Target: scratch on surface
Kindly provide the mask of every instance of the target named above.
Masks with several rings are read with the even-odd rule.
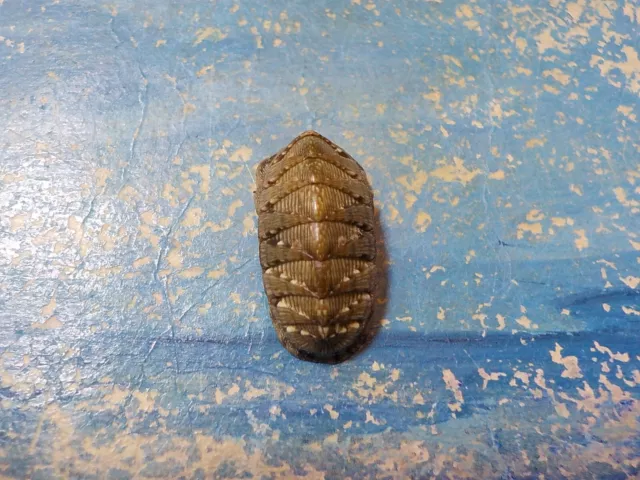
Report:
[[[114,17],[111,17],[109,21],[110,32],[116,43],[116,48],[118,45],[119,47],[122,42],[119,37],[115,31],[114,26]]]
[[[189,208],[191,204],[195,197],[195,195],[190,197],[175,220],[171,224],[166,234],[161,238],[162,245],[155,263],[153,274],[154,279],[158,282],[160,281],[158,275],[161,262],[168,249],[168,242],[176,226],[182,219]],[[168,295],[166,300],[169,301]]]
[[[129,157],[127,163],[122,171],[121,178],[121,188],[124,188],[125,181],[128,173],[129,168],[133,160],[135,153],[135,148],[146,117],[148,100],[148,80],[139,65],[138,68],[141,78],[141,87],[138,92],[138,99],[141,109],[138,124],[132,135],[129,148]]]
[[[167,328],[154,339],[149,349],[146,354],[141,363],[144,364],[147,360],[155,348],[157,344],[157,343],[162,336],[171,331],[171,326],[168,326]]]
[[[32,454],[35,452],[42,430],[43,425],[45,417],[47,412],[47,408],[45,407],[39,417],[35,432],[29,447],[29,453]]]

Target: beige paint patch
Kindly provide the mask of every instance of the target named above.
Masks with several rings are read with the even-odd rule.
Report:
[[[553,69],[543,71],[542,75],[546,78],[549,77],[553,78],[556,81],[566,87],[570,82],[571,76],[567,74],[557,67]]]
[[[83,239],[84,232],[81,220],[77,217],[72,215],[68,217],[67,224],[68,229],[74,233],[74,240],[77,244]]]
[[[410,210],[417,200],[418,198],[414,195],[410,193],[406,193],[404,197],[405,199],[405,209]]]
[[[625,189],[621,187],[616,187],[618,188],[613,189],[616,199],[620,204],[628,208],[632,208],[633,212],[637,213],[637,207],[640,207],[640,201],[631,199],[628,199]]]
[[[494,180],[504,180],[505,176],[505,172],[502,170],[498,170],[494,172],[493,172],[488,175],[488,178]]]
[[[587,237],[586,236],[586,231],[583,229],[575,229],[574,232],[576,236],[574,243],[577,249],[581,251],[589,247],[589,241]]]
[[[4,183],[17,183],[22,181],[26,178],[24,176],[20,174],[8,173],[1,176],[0,175],[0,180]]]
[[[96,183],[96,187],[102,189],[105,187],[108,180],[113,174],[112,170],[105,168],[97,168],[94,175]]]
[[[197,110],[197,108],[195,104],[189,102],[185,102],[183,106],[183,115],[187,116]]]
[[[533,139],[529,139],[525,144],[525,149],[530,149],[538,147],[543,147],[546,143],[546,138],[531,138]]]
[[[428,228],[431,224],[432,218],[429,214],[423,211],[419,211],[416,216],[414,223],[414,229],[420,233],[424,233]]]
[[[152,225],[156,224],[157,222],[155,213],[153,211],[147,210],[149,211],[145,211],[140,214],[140,218],[145,224]]]
[[[530,384],[530,380],[531,374],[524,372],[520,371],[516,371],[515,373],[514,371],[514,379],[520,380],[524,385],[528,385]]]
[[[207,65],[205,66],[204,66],[196,72],[196,76],[199,78],[206,75],[207,73],[211,72],[215,72],[215,68],[214,65]]]
[[[216,389],[215,396],[215,400],[217,404],[221,404],[225,398],[230,397],[232,397],[238,394],[240,390],[240,388],[237,384],[233,383],[226,393],[222,392],[219,388]]]
[[[640,284],[640,277],[636,277],[631,275],[625,277],[619,276],[619,279],[626,285],[630,288],[632,289],[636,289]]]
[[[252,156],[253,152],[252,148],[245,145],[240,147],[233,152],[229,158],[233,162],[246,162],[250,160]]]
[[[254,218],[254,214],[250,213],[244,217],[243,222],[243,230],[242,235],[245,237],[252,233],[256,230]]]
[[[31,324],[31,327],[37,329],[57,329],[63,326],[63,324],[56,316],[51,316],[43,323],[35,322]]]
[[[238,199],[235,199],[230,205],[227,213],[229,217],[233,217],[235,214],[237,209],[243,206],[244,204],[242,200]]]
[[[448,406],[454,416],[455,416],[455,412],[460,412],[464,403],[464,398],[460,387],[460,383],[455,376],[453,372],[449,369],[442,369],[442,377],[445,383],[446,389],[453,393],[456,402],[449,402]]]
[[[632,1],[626,1],[624,5],[623,10],[624,15],[628,17],[633,23],[634,19],[636,23],[640,24],[640,6],[636,6]]]
[[[599,377],[599,382],[610,392],[611,396],[611,400],[616,403],[626,400],[630,399],[631,395],[627,392],[617,385],[613,384],[603,373]]]
[[[174,268],[182,268],[183,260],[181,252],[179,248],[173,248],[169,250],[166,256],[166,259],[169,265]]]
[[[539,222],[545,218],[545,215],[541,211],[536,209],[531,209],[526,215],[526,220],[529,222]]]
[[[473,11],[470,5],[464,4],[459,6],[458,6],[455,13],[458,18],[465,18],[469,19],[473,17],[474,16]]]
[[[209,191],[210,185],[210,166],[205,164],[206,165],[195,165],[190,167],[189,171],[199,175],[201,179],[200,186],[200,192],[206,195]]]
[[[428,174],[424,171],[420,170],[411,175],[405,175],[397,178],[398,182],[407,189],[419,195],[422,191],[422,188],[425,184],[428,178]]]
[[[619,105],[617,108],[617,112],[621,113],[624,116],[633,122],[637,122],[637,117],[635,113],[633,113],[633,111],[634,107],[632,106]]]
[[[204,216],[204,211],[200,208],[189,208],[185,213],[183,219],[181,223],[184,227],[196,227],[200,225]]]
[[[399,224],[403,223],[404,220],[400,214],[399,210],[393,205],[389,204],[388,206],[387,204],[387,210],[389,211],[389,215],[388,217],[390,222],[395,222]]]
[[[31,213],[21,213],[9,218],[10,226],[10,230],[13,234],[17,232],[25,227],[25,223],[30,219]]]
[[[168,183],[164,185],[162,193],[162,197],[167,200],[172,207],[176,207],[178,205],[180,196],[180,192],[177,188],[172,185]]]
[[[153,247],[158,248],[160,241],[160,237],[154,233],[149,225],[144,224],[140,225],[139,229],[141,237],[146,239],[150,242]]]
[[[407,132],[401,128],[403,127],[401,125],[398,129],[392,130],[394,129],[389,129],[389,133],[394,142],[400,144],[408,144],[409,140],[409,136]]]
[[[465,256],[465,264],[469,264],[470,263],[472,259],[476,257],[476,253],[475,250],[469,250]]]
[[[57,306],[56,300],[54,296],[52,296],[49,303],[41,309],[41,315],[45,318],[47,318],[51,316],[54,312]]]
[[[249,401],[267,395],[268,391],[265,389],[260,389],[253,386],[250,381],[245,382],[245,387],[246,391],[243,395],[243,399]]]
[[[567,13],[571,16],[574,22],[578,22],[584,10],[585,6],[585,0],[578,0],[574,2],[567,3],[566,8]]]
[[[396,403],[398,399],[398,393],[392,390],[393,378],[391,381],[379,382],[377,378],[371,375],[367,372],[362,372],[359,376],[357,380],[352,386],[352,390],[361,398],[369,402],[377,402],[383,399],[389,399]],[[353,396],[352,391],[348,395]]]
[[[527,329],[537,329],[538,325],[533,323],[526,315],[523,315],[516,319],[516,323],[517,323]]]
[[[465,185],[472,181],[477,176],[482,173],[480,169],[476,169],[470,170],[465,167],[463,160],[457,157],[453,157],[453,164],[445,165],[430,172],[429,175],[447,182],[458,182]]]
[[[619,352],[615,353],[608,347],[601,345],[596,341],[594,341],[594,348],[600,353],[607,354],[612,362],[615,361],[626,363],[630,361],[630,357],[628,353],[621,353]]]
[[[376,419],[370,411],[371,410],[366,410],[365,415],[365,424],[370,423],[371,423],[378,426],[385,425],[387,421],[379,419]]]
[[[520,239],[524,238],[525,233],[530,233],[536,236],[542,235],[542,227],[541,223],[535,223],[531,224],[527,223],[520,223],[517,227],[516,238]]]
[[[221,264],[217,269],[209,271],[206,278],[210,278],[216,280],[226,275],[227,273],[225,264]]]
[[[557,41],[553,37],[551,28],[545,28],[541,33],[534,37],[536,40],[538,51],[538,53],[542,54],[551,49],[555,49],[565,54],[569,53],[569,49],[565,47],[562,43]]]
[[[500,103],[496,100],[492,100],[490,104],[490,114],[492,118],[493,119],[497,119],[501,120],[503,118],[504,114],[503,110]]]
[[[640,60],[638,56],[638,52],[630,45],[624,45],[622,51],[626,57],[626,61],[617,62],[609,60],[597,55],[593,55],[590,60],[590,67],[596,66],[599,70],[602,76],[608,77],[611,72],[616,70],[622,73],[626,77],[625,87],[636,94],[640,94]],[[619,86],[612,78],[608,78],[609,82]]]
[[[122,188],[118,195],[119,199],[129,203],[136,201],[142,200],[142,198],[138,191],[134,187],[127,185]]]
[[[580,186],[573,184],[571,184],[570,187],[569,186],[571,192],[577,194],[578,196],[582,196],[583,194],[582,188]]]
[[[339,412],[335,410],[333,406],[329,404],[325,404],[323,407],[324,410],[328,412],[331,419],[336,421],[339,417]]]
[[[487,388],[489,381],[498,381],[502,377],[506,377],[506,373],[498,372],[487,373],[484,368],[479,368],[478,373],[483,380],[483,391]]]
[[[213,232],[218,232],[227,230],[232,226],[232,222],[231,219],[227,218],[220,224],[216,224],[212,222],[206,222],[204,226],[204,228],[209,228]]]
[[[111,251],[115,248],[118,241],[126,242],[126,231],[123,226],[118,230],[117,235],[111,235],[109,232],[110,228],[110,224],[103,224],[98,235],[98,239],[101,243],[105,251]]]
[[[193,43],[193,46],[196,46],[206,40],[210,40],[216,42],[220,41],[228,36],[218,28],[209,26],[211,27],[201,28],[196,31],[195,36],[196,37]]]
[[[578,364],[578,360],[576,356],[571,356],[563,357],[561,353],[563,349],[557,342],[555,345],[555,350],[550,350],[551,359],[553,362],[564,366],[565,370],[562,372],[561,377],[573,379],[578,378],[582,378],[582,374]]]
[[[422,96],[425,100],[428,100],[435,103],[435,108],[436,110],[440,110],[443,108],[440,104],[442,98],[442,94],[439,89],[433,87],[429,93],[423,93]]]
[[[554,404],[554,408],[557,414],[562,417],[567,419],[570,415],[570,413],[565,403],[558,402]]]
[[[204,273],[204,269],[200,267],[191,267],[189,268],[184,270],[179,273],[179,277],[187,279],[195,278],[203,274]]]

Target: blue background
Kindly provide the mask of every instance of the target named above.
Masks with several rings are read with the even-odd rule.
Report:
[[[639,474],[640,294],[640,105],[640,5],[635,1],[397,1],[228,1],[170,2],[0,1],[0,473],[6,478],[577,478],[632,478]],[[307,129],[316,129],[353,155],[366,168],[374,188],[388,259],[388,287],[380,333],[362,354],[338,367],[303,363],[283,351],[271,326],[260,277],[252,194],[255,165]]]

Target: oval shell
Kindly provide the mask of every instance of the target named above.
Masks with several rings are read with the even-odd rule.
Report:
[[[315,131],[307,131],[297,137],[283,149],[258,165],[254,198],[258,219],[259,253],[263,274],[263,282],[269,305],[272,322],[280,341],[289,352],[303,360],[327,363],[341,362],[361,346],[373,308],[377,276],[376,267],[376,239],[374,233],[373,192],[362,167],[342,149]]]

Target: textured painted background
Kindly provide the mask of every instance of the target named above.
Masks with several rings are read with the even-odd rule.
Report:
[[[150,1],[0,0],[0,476],[10,478],[468,478],[623,479],[640,475],[640,129],[640,5],[636,0],[454,1]],[[336,367],[299,362],[281,349],[270,324],[260,278],[251,190],[255,165],[308,127],[320,131],[358,158],[370,174],[381,214],[389,260],[389,285],[381,331],[368,351]]]

